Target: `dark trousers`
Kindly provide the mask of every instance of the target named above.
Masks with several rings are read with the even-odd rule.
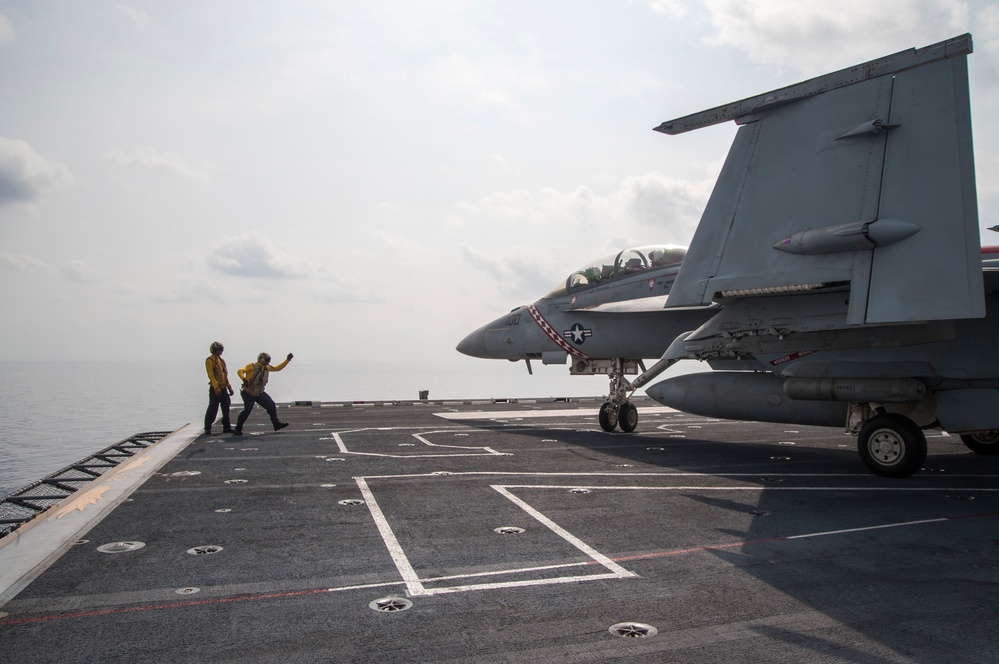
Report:
[[[244,405],[244,409],[239,415],[236,426],[236,431],[241,431],[244,423],[247,419],[253,409],[255,404],[260,404],[267,412],[273,425],[279,424],[276,404],[268,394],[264,392],[256,396],[252,396],[241,390],[240,392]]]
[[[230,429],[230,412],[231,398],[226,389],[222,389],[218,396],[210,386],[209,391],[209,404],[205,416],[205,423],[204,427],[206,431],[210,430],[216,418],[220,405],[222,412],[222,421],[223,429],[227,430]]]

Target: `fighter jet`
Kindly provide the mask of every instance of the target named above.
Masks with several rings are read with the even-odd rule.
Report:
[[[666,365],[657,363],[647,370],[643,360],[660,358],[678,334],[696,328],[708,320],[719,308],[713,304],[678,310],[665,310],[664,306],[687,249],[672,244],[625,249],[592,261],[572,272],[549,293],[531,304],[519,307],[469,334],[456,346],[459,352],[474,357],[526,362],[530,372],[532,360],[540,360],[544,364],[569,364],[570,375],[608,375],[610,384],[607,400],[598,411],[601,428],[609,432],[619,427],[626,432],[634,431],[638,422],[638,411],[629,399],[635,391],[661,373]],[[638,374],[640,368],[643,374],[631,382],[625,376]]]
[[[722,418],[843,427],[856,436],[862,462],[877,475],[906,478],[921,467],[928,452],[924,428],[956,433],[975,452],[999,455],[999,274],[993,250],[981,250],[972,142],[967,59],[973,48],[970,34],[919,49],[911,49],[754,97],[663,123],[656,130],[672,135],[733,119],[740,127],[669,294],[666,310],[719,306],[704,324],[676,338],[661,360],[739,360],[756,366],[753,372],[717,371],[669,378],[646,389],[659,402],[691,413]]]

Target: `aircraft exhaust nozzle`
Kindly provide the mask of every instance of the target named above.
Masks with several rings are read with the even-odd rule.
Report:
[[[796,401],[789,398],[783,391],[784,380],[769,373],[737,372],[711,372],[684,375],[666,379],[646,389],[648,396],[666,406],[697,415],[727,419],[800,424],[807,425],[841,427],[846,423],[847,407],[843,402],[827,401]]]

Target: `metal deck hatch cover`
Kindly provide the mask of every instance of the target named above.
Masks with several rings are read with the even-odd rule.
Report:
[[[625,622],[612,625],[609,629],[610,633],[620,637],[633,638],[644,638],[656,636],[658,632],[657,628],[647,624],[631,622]]]
[[[187,553],[193,555],[206,555],[218,553],[224,550],[222,546],[214,545],[200,545],[187,550]]]
[[[519,527],[513,526],[505,526],[494,529],[494,532],[501,534],[520,534],[525,532],[525,529]]]
[[[119,542],[109,543],[97,547],[97,551],[104,553],[119,553],[128,552],[140,549],[144,547],[146,543],[135,541],[121,541]]]
[[[347,506],[351,506],[364,504],[364,501],[360,499],[346,499],[338,501],[338,504]]]
[[[376,611],[383,612],[395,612],[407,610],[413,606],[413,602],[408,599],[400,597],[387,597],[375,600],[369,603],[369,608]]]

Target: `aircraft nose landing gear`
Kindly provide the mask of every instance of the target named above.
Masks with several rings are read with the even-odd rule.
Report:
[[[619,427],[623,432],[630,433],[636,429],[638,422],[638,410],[630,401],[631,395],[638,389],[657,377],[678,360],[666,360],[665,356],[648,370],[640,360],[615,359],[611,360],[579,360],[570,370],[573,374],[586,374],[607,373],[610,377],[610,386],[608,400],[601,406],[598,417],[601,428],[607,432],[612,432]],[[625,373],[636,373],[639,366],[643,371],[632,383],[625,378]]]
[[[629,433],[634,431],[637,426],[638,420],[638,408],[629,402],[617,406],[612,401],[606,401],[600,409],[598,418],[601,427],[604,431],[613,432],[618,426],[624,432]]]

